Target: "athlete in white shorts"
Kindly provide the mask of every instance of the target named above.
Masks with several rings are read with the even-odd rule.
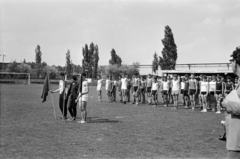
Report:
[[[180,76],[177,77],[177,75],[175,75],[174,74],[173,79],[171,83],[172,87],[172,94],[174,101],[174,107],[171,109],[177,109],[178,105],[178,97],[180,93]]]
[[[203,106],[203,110],[200,112],[207,112],[207,98],[209,91],[209,84],[207,80],[207,77],[205,76],[203,76],[203,80],[200,85],[200,92]]]
[[[78,121],[78,123],[86,123],[87,114],[87,110],[86,110],[88,98],[89,88],[88,83],[86,79],[86,75],[84,72],[81,76],[82,86],[81,92],[79,94],[75,102],[77,103],[79,100],[79,105],[81,112],[81,119],[82,117],[81,121]]]
[[[121,87],[123,99],[123,104],[126,104],[127,98],[127,88],[128,80],[126,76],[125,75],[124,73],[121,80]]]

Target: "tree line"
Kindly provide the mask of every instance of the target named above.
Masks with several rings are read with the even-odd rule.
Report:
[[[140,62],[134,62],[130,65],[123,64],[121,57],[117,54],[115,48],[111,49],[110,53],[110,57],[109,64],[105,66],[98,66],[99,58],[99,49],[98,45],[97,45],[92,42],[90,45],[85,44],[85,45],[82,49],[82,53],[83,57],[81,66],[72,63],[70,50],[67,50],[66,55],[65,53],[66,58],[66,62],[65,66],[57,66],[53,65],[51,66],[42,60],[42,55],[41,48],[38,44],[35,50],[35,62],[26,62],[25,58],[22,62],[18,63],[16,60],[8,64],[6,71],[9,72],[26,73],[30,73],[32,78],[45,78],[46,74],[49,73],[51,79],[59,78],[59,72],[65,72],[69,76],[75,74],[79,74],[83,72],[87,73],[89,78],[95,78],[99,75],[104,76],[111,75],[116,78],[123,73],[127,74],[131,77],[134,74],[139,74],[139,70]],[[178,57],[177,52],[177,47],[175,43],[172,31],[169,26],[165,26],[165,32],[164,30],[165,35],[163,39],[162,38],[162,43],[164,47],[162,51],[162,57],[157,55],[156,51],[153,56],[152,66],[152,70],[155,74],[159,68],[163,70],[171,70],[175,69],[177,58]]]

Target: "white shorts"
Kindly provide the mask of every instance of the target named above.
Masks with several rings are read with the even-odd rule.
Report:
[[[83,95],[83,96],[79,98],[79,102],[85,101],[86,103],[88,100],[88,95],[87,94]]]

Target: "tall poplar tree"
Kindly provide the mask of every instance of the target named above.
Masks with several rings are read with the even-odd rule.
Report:
[[[42,53],[40,49],[40,47],[38,44],[37,47],[35,50],[35,58],[36,64],[40,66],[41,65],[42,57]]]
[[[152,70],[156,75],[156,72],[158,69],[159,64],[158,57],[157,53],[155,52],[153,56],[152,66]]]
[[[70,50],[67,50],[66,57],[66,73],[67,75],[71,75],[72,68],[71,63],[71,61]]]
[[[117,55],[115,50],[113,48],[110,53],[111,55],[111,59],[109,60],[109,64],[112,65],[116,65],[121,66],[122,61],[120,57],[120,56]]]
[[[93,72],[93,77],[96,78],[98,73],[98,69],[99,55],[98,45],[96,45],[95,48],[93,58],[93,69],[94,67]]]
[[[159,57],[159,64],[162,70],[174,70],[176,65],[177,57],[178,59],[177,51],[177,47],[174,41],[174,37],[171,28],[169,26],[165,26],[165,36],[163,40],[162,38],[162,43],[164,47],[162,51],[162,57]]]

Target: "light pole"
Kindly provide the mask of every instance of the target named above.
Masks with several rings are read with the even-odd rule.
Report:
[[[3,73],[4,71],[4,57],[7,55],[3,54],[0,54],[0,56],[4,56],[3,57],[2,70]]]

